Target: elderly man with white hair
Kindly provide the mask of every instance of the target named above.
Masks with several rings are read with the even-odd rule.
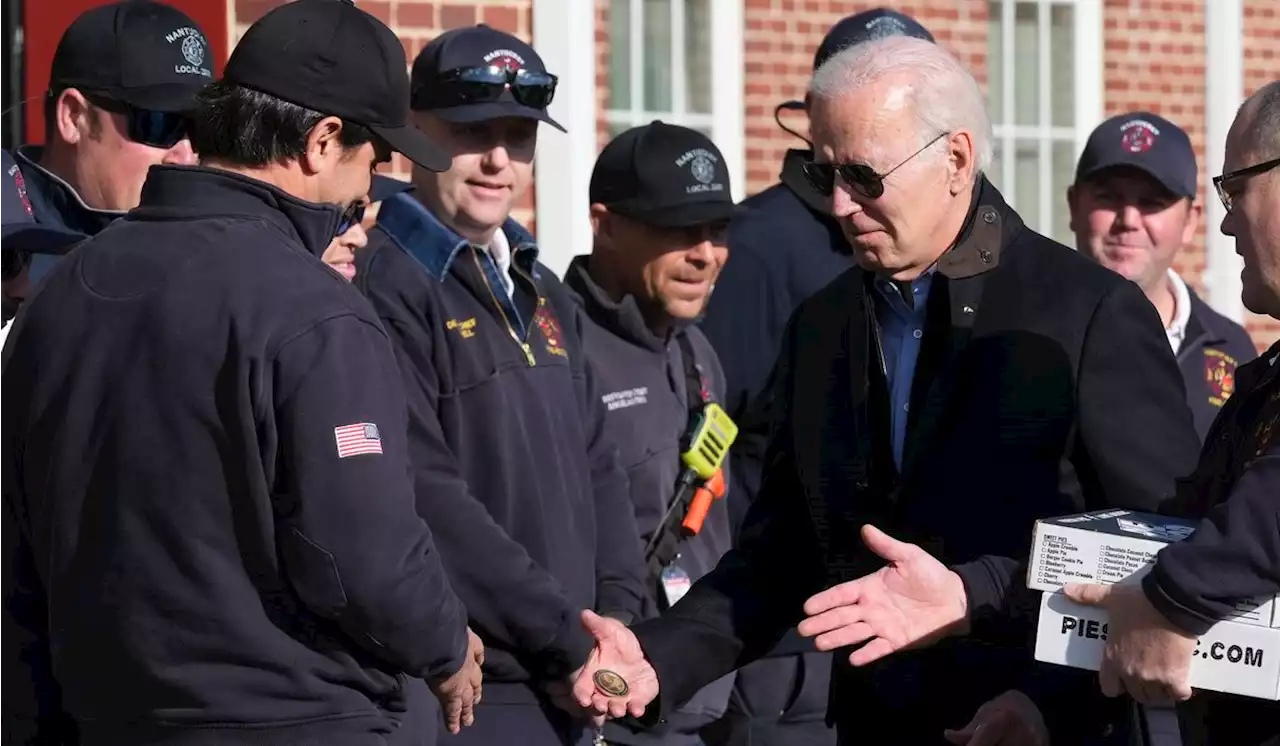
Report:
[[[1081,700],[1093,682],[1066,669],[1039,669],[1032,665],[1026,626],[1005,623],[1003,601],[1028,547],[1035,519],[1106,506],[1154,510],[1193,464],[1198,445],[1179,375],[1156,312],[1132,283],[1029,229],[982,173],[992,157],[990,126],[979,85],[950,53],[921,39],[894,37],[850,47],[823,65],[811,82],[809,111],[816,155],[805,171],[816,190],[826,195],[858,264],[800,306],[792,317],[770,387],[776,419],[760,491],[746,518],[738,547],[662,618],[631,627],[584,613],[598,646],[574,689],[580,703],[615,717],[659,718],[702,686],[762,654],[792,625],[838,655],[828,715],[844,744],[979,743],[1019,718],[992,717],[980,739],[963,727],[980,705],[1012,690],[1026,690],[1065,744],[1099,743],[1128,712],[1112,713]],[[905,547],[868,524],[920,544],[955,569],[938,575],[957,622],[970,632],[863,667],[887,648],[882,639],[850,651],[869,637],[867,621],[855,620],[858,580],[882,567]],[[1045,727],[1021,717],[1024,730],[987,743],[1040,743]]]

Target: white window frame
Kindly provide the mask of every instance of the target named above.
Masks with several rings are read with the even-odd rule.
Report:
[[[1103,121],[1104,105],[1102,0],[1034,0],[1038,7],[1038,86],[1041,91],[1049,92],[1052,82],[1052,62],[1049,15],[1052,5],[1068,5],[1073,7],[1074,127],[1052,126],[1050,115],[1051,95],[1039,96],[1039,124],[1032,126],[993,121],[994,145],[998,145],[1001,153],[1001,173],[995,175],[1006,190],[1004,195],[1014,209],[1018,209],[1018,193],[1023,190],[1007,188],[1015,184],[1016,140],[1032,140],[1038,143],[1038,213],[1041,225],[1029,226],[1046,235],[1052,236],[1055,214],[1066,209],[1065,195],[1053,192],[1053,144],[1059,142],[1072,142],[1077,160],[1093,128]],[[1002,76],[1002,112],[1005,119],[1014,121],[1016,102],[1014,58],[1016,3],[1032,0],[997,0],[1002,14],[1000,23],[1003,69],[990,72]]]
[[[673,124],[706,129],[724,156],[730,174],[732,194],[736,202],[745,196],[744,16],[742,0],[710,0],[710,58],[715,66],[715,75],[711,91],[711,111],[707,113],[686,112],[685,33],[685,0],[670,0],[672,37],[672,108],[668,111],[644,109],[644,55],[646,51],[643,38],[644,0],[630,0],[628,24],[629,42],[630,108],[607,108],[603,115],[609,124],[627,127],[640,126],[657,119]]]

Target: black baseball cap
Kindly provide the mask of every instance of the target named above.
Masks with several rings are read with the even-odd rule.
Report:
[[[931,33],[913,18],[897,11],[882,7],[878,7],[843,18],[830,29],[820,44],[815,54],[813,66],[814,71],[839,52],[849,47],[862,43],[892,36],[908,36],[936,43]],[[779,105],[778,109],[795,110],[806,110],[804,102],[791,100]]]
[[[1118,115],[1106,120],[1092,132],[1077,164],[1075,182],[1080,183],[1106,169],[1117,167],[1130,167],[1145,172],[1159,182],[1175,196],[1195,198],[1197,192],[1198,170],[1195,153],[1188,135],[1181,128],[1164,118],[1150,112],[1140,111]]]
[[[38,223],[34,216],[23,175],[18,165],[8,151],[3,151],[0,182],[0,225],[5,253],[19,251],[31,254],[62,255],[72,246],[85,238],[82,234],[56,226]]]
[[[205,35],[190,17],[171,6],[148,0],[126,0],[86,10],[65,31],[55,51],[50,74],[50,94],[71,88],[104,95],[138,108],[164,112],[182,112],[193,108],[196,94],[212,81],[214,75],[212,54]]]
[[[589,197],[592,204],[601,203],[610,210],[647,224],[662,227],[687,227],[729,218],[734,213],[734,203],[731,195],[728,170],[721,152],[709,138],[695,130],[658,121],[624,131],[607,144],[596,161],[589,186]]]
[[[483,24],[446,31],[427,44],[414,60],[411,77],[415,110],[428,111],[444,120],[461,123],[482,121],[506,117],[521,117],[545,122],[564,132],[565,128],[549,116],[545,108],[537,108],[521,104],[508,89],[495,102],[467,103],[443,107],[431,104],[429,95],[424,95],[439,79],[442,74],[452,70],[495,66],[538,73],[547,73],[544,62],[533,48],[516,37]]]
[[[250,27],[235,48],[227,64],[223,79],[309,109],[365,126],[409,159],[428,170],[441,171],[449,169],[452,157],[409,122],[409,84],[406,59],[401,42],[386,25],[348,0],[294,0],[270,11]]]

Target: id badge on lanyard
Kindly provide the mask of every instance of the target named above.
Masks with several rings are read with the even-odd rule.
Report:
[[[663,570],[661,577],[661,585],[668,608],[674,606],[688,591],[692,585],[691,577],[677,565],[673,563]]]

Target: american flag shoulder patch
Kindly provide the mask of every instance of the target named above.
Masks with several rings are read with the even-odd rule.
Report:
[[[334,431],[338,457],[343,458],[365,454],[382,454],[380,434],[376,424],[370,423],[356,423],[335,427]]]

